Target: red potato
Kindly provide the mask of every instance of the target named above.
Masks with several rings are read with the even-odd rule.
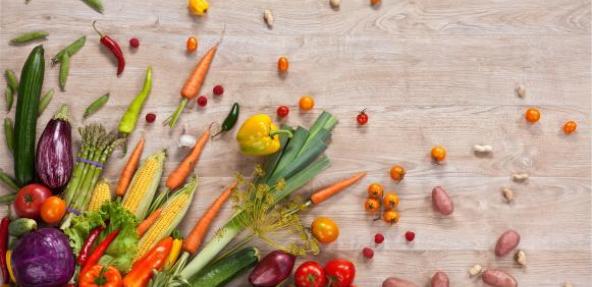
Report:
[[[447,192],[440,186],[435,186],[432,191],[432,204],[435,211],[440,213],[444,215],[448,215],[452,214],[454,210],[454,206],[452,201]]]
[[[434,274],[431,280],[431,287],[449,287],[449,279],[446,273],[439,271]]]
[[[490,269],[485,271],[482,275],[482,279],[485,284],[495,287],[517,287],[518,284],[515,278],[509,274],[500,270]]]
[[[383,281],[382,287],[418,287],[417,285],[413,283],[403,279],[401,279],[394,277],[389,277]]]
[[[510,253],[513,249],[517,247],[520,242],[520,235],[516,231],[512,230],[506,230],[498,239],[495,248],[495,254],[500,257],[504,256]]]

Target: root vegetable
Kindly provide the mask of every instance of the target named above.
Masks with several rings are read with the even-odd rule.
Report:
[[[526,266],[526,255],[524,251],[523,250],[519,250],[515,253],[514,258],[515,262],[522,266]]]
[[[516,231],[512,230],[507,230],[500,236],[496,244],[495,249],[495,255],[499,257],[505,256],[509,253],[515,248],[517,247],[520,242],[520,235]]]
[[[474,277],[478,276],[482,273],[483,269],[481,265],[477,264],[475,264],[469,269],[469,273],[471,277]]]
[[[490,145],[483,145],[477,144],[473,146],[473,151],[474,149],[475,153],[486,154],[488,154],[492,152],[493,151],[493,147]]]
[[[406,280],[394,277],[390,277],[383,281],[382,286],[383,287],[417,287],[419,286],[415,284]]]
[[[268,9],[266,9],[265,11],[264,9],[264,13],[263,17],[266,24],[270,30],[273,26],[274,19],[273,16],[272,11]]]
[[[439,271],[434,274],[431,280],[431,287],[449,287],[449,279],[446,273]]]
[[[440,186],[435,186],[432,191],[432,203],[434,210],[444,215],[448,215],[452,214],[454,210],[454,206],[452,201],[447,192]]]
[[[482,275],[482,279],[485,284],[495,287],[517,287],[518,284],[514,277],[507,273],[500,270],[490,269],[485,271]]]
[[[522,172],[520,173],[514,173],[512,176],[513,181],[518,182],[525,182],[529,177],[528,173]]]
[[[509,203],[513,201],[513,191],[510,189],[505,187],[505,188],[502,189],[502,194],[505,200]]]

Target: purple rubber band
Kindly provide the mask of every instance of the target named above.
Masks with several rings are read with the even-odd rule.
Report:
[[[69,212],[74,214],[78,216],[80,215],[80,213],[77,209],[71,208],[70,207],[66,209],[69,211]]]
[[[91,160],[86,159],[79,157],[77,159],[78,162],[81,162],[89,164],[99,168],[103,168],[104,167],[102,163],[93,161]]]

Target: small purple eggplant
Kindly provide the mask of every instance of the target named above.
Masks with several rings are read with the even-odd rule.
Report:
[[[74,164],[72,150],[72,143],[71,126],[69,120],[69,109],[67,105],[63,105],[48,123],[41,136],[38,142],[36,154],[36,173],[41,182],[51,189],[56,193],[61,191],[63,187],[67,184],[71,177]]]
[[[261,260],[249,275],[249,281],[252,286],[261,287],[271,287],[276,286],[290,276],[295,263],[296,257],[293,255],[279,250],[271,252]]]

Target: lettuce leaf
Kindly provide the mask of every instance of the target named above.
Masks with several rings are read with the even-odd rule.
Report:
[[[79,253],[83,245],[91,230],[99,226],[106,226],[105,230],[101,233],[95,244],[97,244],[103,240],[106,235],[116,230],[120,230],[119,234],[109,247],[99,262],[99,264],[106,265],[112,265],[122,272],[128,272],[136,255],[139,238],[136,232],[137,220],[135,216],[130,212],[123,208],[119,202],[108,202],[103,205],[100,210],[93,212],[86,212],[80,216],[74,217],[69,228],[65,229],[64,232],[69,238],[71,247],[76,255]]]

